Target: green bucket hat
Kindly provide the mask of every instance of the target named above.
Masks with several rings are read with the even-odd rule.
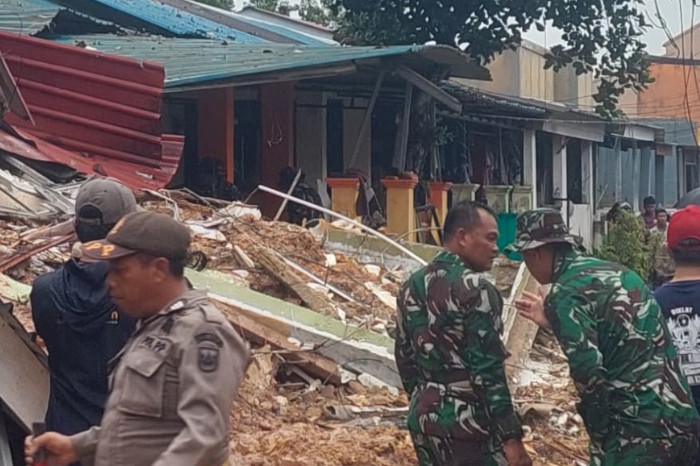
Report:
[[[575,249],[583,250],[582,241],[580,237],[571,234],[561,215],[557,210],[549,208],[544,208],[527,211],[518,216],[515,242],[507,247],[506,251],[511,253],[534,249],[538,248],[547,244],[560,243],[570,243]]]

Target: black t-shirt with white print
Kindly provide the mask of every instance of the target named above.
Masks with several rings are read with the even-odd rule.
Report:
[[[692,391],[696,406],[700,407],[700,279],[667,283],[655,291],[655,297],[659,303],[672,337],[680,363],[682,372],[687,378]]]

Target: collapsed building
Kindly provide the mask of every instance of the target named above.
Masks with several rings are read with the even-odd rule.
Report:
[[[48,227],[72,216],[75,194],[87,175],[116,177],[134,190],[143,208],[166,213],[185,223],[193,234],[193,248],[199,251],[186,274],[193,285],[208,290],[211,298],[253,348],[253,360],[231,416],[233,431],[230,450],[235,464],[266,465],[414,465],[415,457],[405,423],[409,400],[402,390],[393,355],[396,299],[399,286],[412,271],[435,256],[439,248],[382,237],[330,216],[310,228],[264,219],[259,206],[207,197],[187,189],[163,190],[174,177],[184,140],[161,131],[159,98],[166,81],[163,67],[122,59],[114,59],[87,50],[0,35],[0,44],[12,42],[15,53],[0,69],[3,116],[0,131],[0,317],[2,356],[0,363],[0,397],[3,402],[0,423],[0,459],[3,464],[21,464],[21,442],[33,422],[44,418],[49,382],[44,345],[34,332],[28,298],[34,278],[71,260],[73,235],[29,241],[24,234]],[[527,425],[527,448],[541,465],[563,465],[586,460],[586,441],[563,357],[543,334],[518,316],[511,304],[525,290],[535,291],[538,285],[521,264],[502,256],[489,276],[504,296],[504,342],[511,355],[507,365],[515,400]],[[425,66],[425,59],[413,51],[393,51]],[[64,83],[59,93],[48,84],[48,75]],[[20,93],[12,76],[13,65],[22,76]],[[146,107],[127,107],[123,102],[145,102]],[[108,147],[95,142],[100,139],[111,141]]]

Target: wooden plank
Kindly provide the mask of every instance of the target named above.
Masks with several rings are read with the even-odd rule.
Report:
[[[410,128],[411,111],[413,95],[413,86],[407,82],[406,87],[403,111],[401,119],[401,124],[398,136],[398,143],[396,146],[393,163],[393,167],[400,171],[404,171],[406,167],[406,162],[408,147],[408,143]]]
[[[374,110],[386,73],[385,71],[381,71],[376,82],[367,108],[365,112],[358,136],[351,156],[349,166],[345,169],[354,169],[356,164],[359,153],[366,135],[370,127]]]
[[[504,303],[504,343],[509,356],[506,371],[509,376],[524,364],[527,359],[538,332],[539,328],[536,324],[520,315],[514,305],[515,301],[522,297],[524,291],[536,294],[540,285],[527,269],[524,263],[522,263],[512,288],[510,297]]]
[[[45,356],[37,345],[33,343],[19,321],[10,314],[11,305],[4,304],[0,306],[0,353],[2,360],[0,364],[0,398],[9,412],[28,433],[33,422],[43,419],[48,402],[49,388],[49,375]]]
[[[337,311],[329,298],[311,288],[300,278],[292,270],[278,254],[268,248],[260,247],[256,247],[252,251],[255,263],[262,267],[284,284],[292,291],[311,309],[326,315],[336,315]]]
[[[337,363],[310,350],[302,350],[290,341],[288,337],[250,318],[241,310],[229,304],[214,300],[215,304],[226,316],[237,331],[248,341],[263,345],[268,344],[274,348],[285,351],[282,355],[288,361],[296,364],[303,370],[324,382],[341,385],[341,377],[339,367]]]
[[[397,68],[397,74],[402,78],[412,85],[418,88],[432,98],[446,106],[450,110],[461,115],[463,108],[462,103],[457,99],[443,90],[435,84],[418,73],[403,65],[402,65]]]

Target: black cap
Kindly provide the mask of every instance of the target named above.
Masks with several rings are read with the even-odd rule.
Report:
[[[85,211],[90,208],[98,212],[102,219],[102,223],[106,225],[114,225],[124,216],[130,213],[137,211],[137,204],[133,193],[125,186],[116,180],[97,178],[85,182],[79,189],[75,204],[76,215],[81,218],[85,215]]]
[[[83,246],[83,255],[92,260],[111,260],[137,253],[142,253],[157,257],[162,257],[175,260],[184,260],[187,256],[190,240],[190,233],[186,226],[166,215],[143,211],[130,214],[124,217],[117,223],[104,240],[89,242]]]

